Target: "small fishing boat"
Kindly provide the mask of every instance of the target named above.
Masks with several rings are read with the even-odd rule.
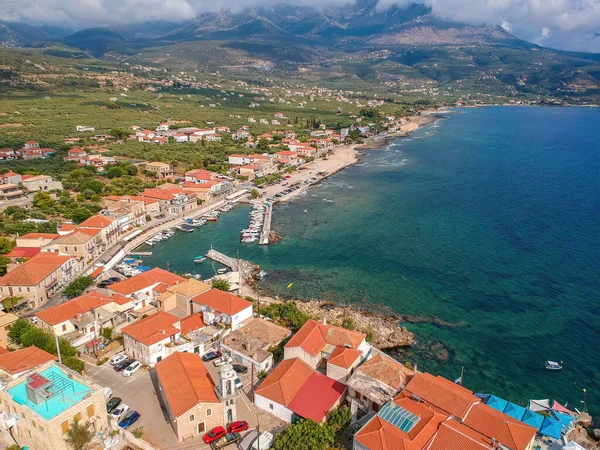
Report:
[[[207,258],[202,256],[198,256],[194,258],[194,262],[195,264],[204,262],[206,259]]]
[[[206,220],[210,222],[217,222],[217,217],[212,216],[206,219]]]
[[[156,241],[149,240],[145,241],[146,246],[147,245],[152,246],[156,243],[154,242]]]
[[[220,274],[224,274],[229,270],[226,268],[221,268],[217,270],[217,273]]]
[[[195,229],[187,225],[181,225],[176,227],[179,230],[185,232],[193,232],[194,230]]]
[[[547,370],[558,371],[562,370],[563,366],[562,365],[562,360],[560,363],[553,361],[546,361],[545,365],[545,369]]]

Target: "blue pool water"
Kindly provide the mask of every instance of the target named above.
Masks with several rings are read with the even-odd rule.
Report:
[[[40,375],[48,379],[57,379],[70,382],[72,385],[65,388],[64,392],[58,393],[43,403],[36,405],[28,399],[26,391],[26,381],[8,390],[8,392],[13,398],[15,402],[25,405],[37,413],[45,419],[49,420],[81,401],[84,397],[93,391],[86,386],[70,377],[57,366],[53,366],[41,372]]]

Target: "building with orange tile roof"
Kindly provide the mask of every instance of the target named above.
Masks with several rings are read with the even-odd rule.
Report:
[[[14,379],[50,361],[56,361],[58,360],[57,356],[51,354],[34,346],[24,348],[6,353],[0,355],[0,378],[9,379]]]
[[[343,399],[346,388],[343,384],[329,378],[315,371],[299,358],[282,360],[255,391],[255,404],[266,411],[287,422],[291,422],[298,418],[311,419],[319,422],[323,420],[328,412],[338,406]]]
[[[184,282],[185,278],[179,276],[165,270],[158,268],[155,268],[143,273],[110,285],[108,289],[113,292],[131,298],[134,304],[134,311],[139,310],[149,305],[159,294],[153,289],[161,284],[168,287]]]
[[[119,230],[119,224],[115,219],[115,218],[103,215],[96,215],[89,218],[77,226],[77,230],[92,229],[100,230],[101,234],[102,250],[105,250],[112,245],[116,243]]]
[[[101,235],[101,230],[97,229],[81,229],[77,228],[73,232],[57,238],[44,246],[43,249],[46,252],[52,252],[70,256],[76,258],[80,258],[88,265],[93,260],[103,253],[106,248],[106,244]]]
[[[201,281],[192,278],[186,279],[179,283],[167,287],[157,298],[158,304],[158,309],[163,311],[170,312],[177,315],[186,315],[191,313],[191,299],[194,297],[210,290],[211,286]]]
[[[58,289],[72,280],[77,272],[79,266],[75,258],[43,252],[16,266],[0,279],[0,297],[4,299],[9,297],[16,298],[22,298],[21,304],[29,304],[31,308],[39,307],[53,295]]]
[[[160,212],[165,214],[174,215],[181,215],[195,208],[197,205],[196,199],[186,194],[180,186],[167,189],[153,188],[146,188],[141,195],[143,197],[159,201]]]
[[[75,347],[81,346],[97,338],[103,328],[114,328],[127,322],[129,314],[133,307],[132,300],[120,295],[107,296],[97,291],[92,291],[83,295],[37,312],[38,325],[42,328],[57,336],[63,337],[70,341]]]
[[[223,323],[230,327],[234,330],[240,327],[242,323],[253,316],[253,304],[233,294],[216,289],[212,289],[192,298],[191,309],[191,313],[200,312],[203,314],[205,323],[210,324],[217,322]]]
[[[204,323],[199,315],[192,315],[182,319],[172,314],[163,311],[159,312],[149,316],[122,329],[124,340],[125,352],[131,357],[147,365],[154,365],[176,352],[192,352],[196,351],[194,340],[181,338],[205,327]],[[199,355],[204,353],[203,348],[197,350]]]
[[[345,347],[359,350],[364,358],[370,350],[370,345],[366,342],[364,334],[339,327],[325,324],[312,320],[308,320],[303,326],[284,346],[284,359],[299,357],[311,367],[315,370],[322,360],[328,360],[337,347]]]
[[[354,418],[360,411],[364,413],[377,412],[383,404],[395,397],[407,384],[415,373],[385,354],[373,348],[371,357],[354,371],[347,381],[348,389],[348,398]]]
[[[298,156],[295,152],[289,151],[285,150],[287,151],[280,151],[274,154],[274,161],[278,163],[289,165],[294,165],[298,163]]]
[[[360,350],[339,346],[333,350],[327,362],[327,375],[334,380],[346,383],[349,376],[353,371],[363,360],[363,355]]]
[[[216,392],[217,388],[201,358],[195,353],[175,353],[156,365],[156,372],[160,394],[166,407],[168,419],[179,441],[196,437],[205,433],[214,427],[225,425],[224,416],[224,406]]]
[[[418,373],[395,399],[384,404],[376,415],[360,430],[354,436],[354,450],[394,450],[398,449],[431,450],[532,450],[537,430],[484,404],[467,389],[439,376],[435,377],[427,373]],[[434,420],[426,419],[433,416]]]

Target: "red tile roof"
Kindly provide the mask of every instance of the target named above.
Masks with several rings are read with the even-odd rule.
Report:
[[[214,390],[215,386],[204,364],[198,354],[193,353],[177,352],[156,365],[155,369],[170,409],[174,417],[178,417],[188,411],[199,403],[220,403]]]
[[[50,325],[58,325],[68,320],[76,318],[80,314],[84,314],[94,309],[107,305],[114,300],[97,292],[92,292],[40,311],[35,315],[42,321]]]
[[[203,328],[206,326],[204,322],[201,314],[192,314],[180,320],[181,334],[184,335]]]
[[[2,355],[8,353],[10,352],[5,348],[1,346],[0,347],[0,355]]]
[[[365,335],[361,333],[330,325],[323,324],[313,320],[309,320],[288,342],[284,348],[300,347],[311,355],[317,356],[326,344],[330,344],[336,346],[348,346],[355,349],[364,341]]]
[[[15,258],[30,258],[36,255],[41,252],[41,248],[37,247],[14,247],[12,251],[4,256]]]
[[[112,284],[109,288],[110,290],[123,295],[129,295],[159,283],[163,283],[168,286],[170,286],[186,280],[184,278],[162,269],[158,268],[153,268],[153,269],[125,280]]]
[[[493,449],[493,445],[492,440],[470,428],[461,424],[455,420],[451,419],[442,423],[432,441],[428,450],[489,450]]]
[[[495,439],[502,444],[515,450],[525,450],[535,437],[536,429],[521,422],[482,403],[478,403],[471,408],[463,422],[463,424],[491,438]]]
[[[311,419],[318,423],[324,419],[328,412],[338,405],[345,393],[346,389],[345,385],[337,381],[333,380],[322,374],[314,371],[306,381],[288,406],[294,413],[306,419]]]
[[[16,351],[0,354],[0,369],[12,375],[24,372],[35,368],[49,361],[56,361],[57,357],[49,353],[34,346],[30,346]]]
[[[115,219],[113,218],[100,215],[96,215],[89,218],[80,224],[79,223],[79,228],[105,228],[112,224]]]
[[[479,399],[473,395],[471,391],[440,376],[435,377],[428,373],[418,373],[413,378],[399,395],[405,397],[410,397],[415,394],[424,401],[430,404],[449,415],[452,415],[458,418],[463,419],[471,406],[479,402]]]
[[[41,252],[24,263],[19,265],[7,274],[0,278],[0,285],[7,286],[36,286],[41,283],[64,264],[70,260],[71,256],[62,256],[49,252]]]
[[[171,336],[181,332],[181,329],[176,327],[175,324],[181,321],[179,318],[171,314],[164,311],[160,311],[157,313],[149,316],[122,329],[122,332],[144,345],[148,346],[164,340]]]
[[[60,236],[59,235],[54,233],[29,233],[19,237],[19,239],[55,239]]]
[[[361,351],[356,349],[352,349],[345,347],[338,346],[331,354],[327,362],[330,364],[347,369],[350,369],[357,361],[361,357],[362,353]]]
[[[269,399],[284,406],[288,406],[305,383],[312,375],[313,371],[308,365],[298,358],[294,358],[281,361],[271,373],[270,373],[256,390],[256,394]]]
[[[223,314],[230,315],[234,315],[252,306],[252,303],[230,293],[216,289],[212,289],[208,291],[198,295],[191,300],[198,304],[207,306]]]

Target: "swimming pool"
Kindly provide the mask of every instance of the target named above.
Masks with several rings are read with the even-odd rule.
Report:
[[[52,396],[45,401],[38,405],[29,400],[27,395],[26,386],[27,382],[25,381],[14,387],[8,390],[8,392],[16,403],[27,406],[45,419],[49,420],[76,404],[83,400],[83,398],[92,393],[92,389],[70,377],[57,366],[52,366],[38,374],[53,382],[52,392]]]

